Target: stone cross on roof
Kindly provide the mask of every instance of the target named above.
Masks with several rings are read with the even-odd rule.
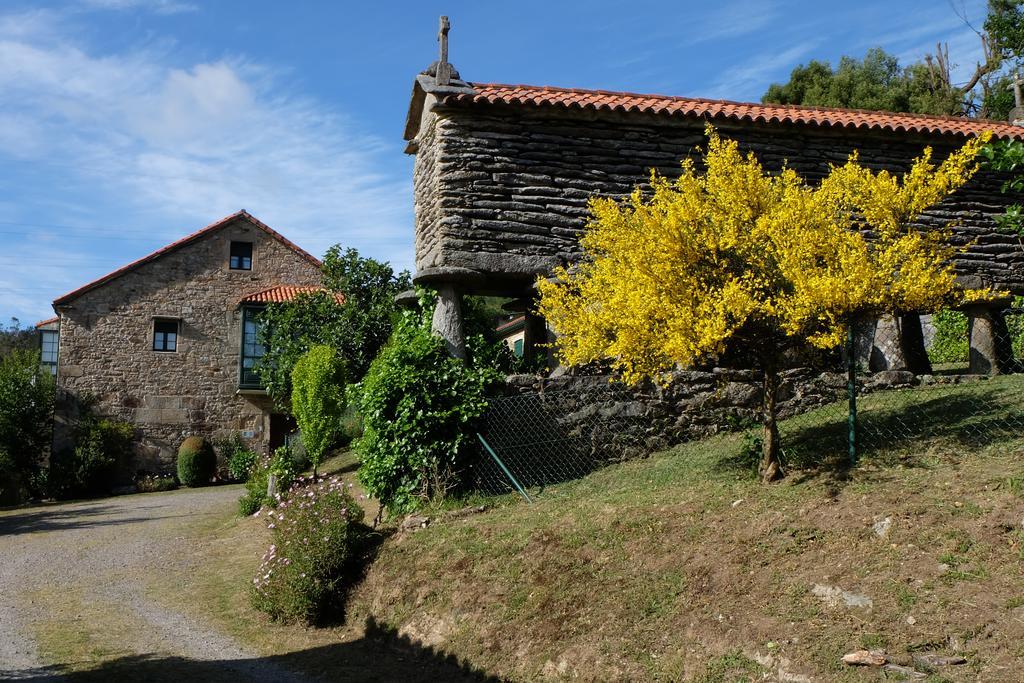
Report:
[[[1022,83],[1024,83],[1021,78],[1019,71],[1013,73],[1012,82],[1008,89],[1013,90],[1015,99],[1015,106],[1011,111],[1009,117],[1010,123],[1017,125],[1024,123],[1024,107],[1022,107]]]
[[[448,35],[450,28],[450,23],[447,16],[443,15],[440,18],[438,35],[439,47],[439,58],[435,78],[436,84],[444,86],[450,83],[452,75],[452,68],[448,61]]]

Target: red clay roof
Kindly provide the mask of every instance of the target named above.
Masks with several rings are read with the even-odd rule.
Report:
[[[34,327],[38,329],[44,326],[54,323],[59,322],[59,317],[54,317],[50,318],[37,322]]]
[[[189,244],[237,219],[244,218],[256,227],[262,230],[319,268],[322,264],[319,260],[244,210],[240,210],[172,243],[103,276],[73,291],[59,297],[52,302],[54,306],[66,304],[79,296],[166,254]]]
[[[542,106],[611,111],[675,115],[712,120],[730,120],[741,122],[805,124],[826,127],[953,135],[965,137],[976,135],[988,130],[999,138],[1024,138],[1024,128],[1004,122],[964,118],[805,106],[749,103],[693,98],[542,86],[470,83],[476,94],[459,93],[442,96],[443,103],[479,103]]]
[[[246,295],[240,299],[239,304],[252,303],[283,303],[292,301],[300,294],[323,291],[327,291],[323,286],[277,285]],[[342,293],[334,293],[334,299],[339,305],[343,304],[345,299]]]
[[[525,323],[525,315],[521,315],[516,317],[497,326],[495,329],[496,332],[501,332]]]

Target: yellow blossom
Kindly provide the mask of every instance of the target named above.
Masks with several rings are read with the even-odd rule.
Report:
[[[730,341],[763,339],[762,354],[779,353],[775,339],[805,341],[824,349],[841,344],[850,316],[895,311],[929,310],[987,296],[985,292],[966,293],[959,289],[949,262],[954,252],[944,231],[923,232],[910,227],[920,214],[964,185],[978,169],[974,159],[989,134],[972,139],[938,165],[928,148],[904,176],[864,168],[854,154],[845,165],[834,167],[818,187],[811,187],[791,168],[774,175],[766,173],[753,155],[742,156],[736,142],[722,138],[709,126],[704,172],[685,160],[679,178],[671,180],[652,174],[649,193],[635,191],[622,203],[599,197],[590,202],[592,218],[581,242],[587,257],[574,271],[557,270],[556,281],[540,280],[540,311],[558,335],[557,345],[562,361],[570,365],[608,359],[629,383],[656,377],[677,365],[688,366],[725,351]]]

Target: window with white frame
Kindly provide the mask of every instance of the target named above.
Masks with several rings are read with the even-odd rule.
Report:
[[[59,332],[55,330],[40,330],[40,344],[41,362],[43,366],[47,368],[52,375],[56,375],[59,351]]]

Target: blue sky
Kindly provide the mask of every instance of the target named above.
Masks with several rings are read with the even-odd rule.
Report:
[[[716,2],[581,2],[399,1],[366,3],[200,0],[81,0],[62,2],[0,1],[0,322],[16,315],[26,324],[52,315],[51,299],[243,207],[317,256],[336,242],[405,268],[413,263],[411,159],[403,154],[401,134],[413,76],[435,59],[437,15],[451,16],[450,59],[466,80],[570,86],[756,101],[772,81],[785,80],[793,66],[814,58],[834,61],[880,45],[905,61],[917,59],[942,39],[964,72],[980,57],[978,38],[957,15],[982,23],[985,0],[867,0],[838,2],[794,0],[720,0]]]

